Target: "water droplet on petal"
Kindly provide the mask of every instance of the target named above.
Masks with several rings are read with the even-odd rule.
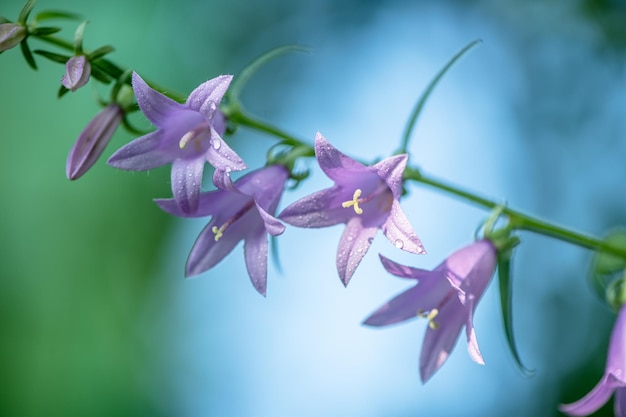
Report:
[[[211,111],[215,111],[217,108],[217,106],[215,102],[211,102],[209,105],[209,107]]]
[[[212,145],[215,150],[218,150],[221,146],[221,141],[218,139],[214,139],[213,138]]]
[[[398,239],[394,242],[395,247],[399,249],[402,249],[404,245],[404,242],[402,240]]]

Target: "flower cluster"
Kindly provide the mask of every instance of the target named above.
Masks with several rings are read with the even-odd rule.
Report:
[[[138,133],[139,137],[115,151],[108,159],[109,166],[130,171],[145,171],[171,164],[171,197],[153,200],[166,213],[185,218],[209,217],[208,222],[193,244],[185,266],[185,277],[198,276],[220,263],[242,240],[246,268],[253,287],[262,297],[267,295],[269,236],[279,237],[287,227],[320,228],[345,225],[336,250],[336,269],[341,283],[347,288],[379,230],[398,249],[418,256],[427,253],[400,203],[407,193],[406,182],[423,183],[493,211],[474,242],[454,252],[432,270],[403,265],[379,254],[383,268],[391,275],[415,281],[415,285],[387,301],[362,322],[369,327],[384,327],[421,317],[428,320],[418,367],[424,384],[445,364],[464,328],[469,355],[477,364],[484,364],[472,320],[478,304],[498,269],[505,332],[512,354],[521,367],[512,335],[510,296],[510,262],[513,248],[519,243],[518,230],[539,233],[596,251],[611,257],[603,266],[606,274],[620,277],[604,285],[609,304],[619,311],[610,342],[605,373],[594,389],[579,401],[559,407],[562,412],[574,416],[590,415],[601,407],[615,394],[614,414],[626,417],[626,246],[582,235],[521,213],[448,184],[423,176],[419,168],[408,166],[407,146],[411,129],[430,92],[455,61],[478,42],[473,41],[455,55],[434,78],[416,104],[398,152],[382,160],[369,164],[353,159],[336,148],[318,131],[312,146],[246,114],[237,99],[242,84],[258,66],[289,48],[271,51],[247,67],[234,82],[232,75],[220,75],[201,84],[186,97],[175,95],[104,58],[113,48],[107,45],[90,51],[83,49],[83,34],[87,21],[77,27],[73,44],[50,36],[62,29],[40,25],[38,19],[28,20],[35,2],[28,0],[14,23],[0,15],[0,53],[18,46],[28,64],[37,68],[33,53],[64,65],[65,70],[59,84],[59,97],[79,89],[91,81],[112,85],[110,100],[100,100],[103,109],[89,122],[72,146],[66,161],[66,177],[72,181],[81,177],[96,163],[120,126],[135,133],[126,116],[139,109],[156,130]],[[280,141],[269,149],[265,165],[247,172],[248,166],[226,140],[240,124],[272,135]],[[312,157],[334,185],[280,207],[284,192],[309,176],[295,168],[299,159]],[[43,50],[31,51],[28,42],[35,37],[64,49],[64,54]],[[205,169],[213,171],[211,189],[204,191]],[[43,18],[74,18],[68,13],[48,12]]]

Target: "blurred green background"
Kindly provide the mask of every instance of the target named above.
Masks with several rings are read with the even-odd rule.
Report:
[[[145,173],[127,173],[107,167],[103,160],[134,137],[120,129],[99,163],[76,183],[65,179],[65,157],[80,131],[99,109],[93,94],[108,98],[108,90],[89,86],[58,100],[55,96],[64,68],[38,58],[38,72],[28,69],[17,49],[0,54],[0,171],[0,416],[270,416],[557,415],[557,402],[577,400],[600,379],[613,315],[591,292],[586,280],[590,253],[527,234],[514,262],[516,333],[522,358],[538,372],[529,380],[516,371],[502,336],[495,282],[474,318],[487,367],[478,367],[468,359],[462,337],[452,358],[428,385],[421,387],[416,369],[424,323],[377,331],[357,327],[366,314],[404,287],[381,272],[375,252],[421,267],[433,266],[459,246],[466,244],[485,213],[414,186],[404,207],[431,256],[418,260],[392,251],[380,236],[346,292],[334,273],[334,253],[340,230],[291,231],[280,239],[284,274],[270,267],[268,299],[259,298],[247,280],[239,247],[225,262],[195,281],[182,280],[185,256],[204,221],[183,222],[163,214],[150,199],[170,196],[169,167]],[[236,73],[254,57],[278,45],[300,43],[313,47],[312,54],[282,57],[257,74],[243,94],[250,111],[310,141],[318,130],[345,152],[368,160],[394,151],[414,100],[430,78],[458,49],[479,36],[485,42],[455,66],[435,92],[420,120],[411,150],[413,162],[440,177],[507,201],[512,206],[596,235],[626,222],[624,190],[626,147],[626,2],[605,0],[564,2],[526,1],[331,1],[110,1],[41,0],[34,11],[54,9],[73,11],[89,19],[84,42],[88,50],[110,43],[117,49],[110,58],[184,94],[218,73]],[[231,142],[252,168],[260,165],[271,139],[242,129]],[[286,196],[284,204],[329,183],[317,172],[308,187]],[[0,14],[15,20],[22,3],[3,0]],[[63,33],[71,40],[74,28],[70,23]],[[33,40],[33,50],[45,46]],[[610,404],[601,413],[612,415]]]

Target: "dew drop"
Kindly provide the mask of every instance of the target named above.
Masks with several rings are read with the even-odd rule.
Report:
[[[212,145],[215,150],[219,149],[221,146],[221,141],[219,139],[215,139],[212,141]]]
[[[216,106],[215,102],[211,102],[209,105],[209,107],[211,111],[215,111],[217,108],[217,104]]]
[[[402,249],[404,245],[404,242],[402,240],[398,239],[394,242],[395,247],[399,249]]]

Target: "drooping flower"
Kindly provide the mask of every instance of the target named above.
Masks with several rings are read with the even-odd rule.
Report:
[[[266,292],[268,244],[267,233],[276,236],[284,232],[285,226],[273,216],[289,176],[287,169],[280,165],[272,165],[252,172],[242,177],[233,184],[229,177],[225,177],[224,189],[201,193],[199,197],[199,207],[195,213],[189,214],[182,211],[173,199],[156,199],[156,203],[166,212],[180,217],[197,217],[212,216],[211,220],[198,237],[189,255],[186,266],[186,277],[197,275],[213,267],[232,251],[239,241],[244,240],[244,251],[247,270],[253,285],[258,292],[265,296]]]
[[[336,183],[333,187],[317,192],[291,204],[279,215],[280,219],[291,225],[309,228],[320,228],[345,223],[346,227],[340,240],[336,260],[339,276],[344,285],[347,285],[360,262],[368,250],[379,228],[396,247],[412,253],[425,253],[422,243],[413,230],[399,203],[402,189],[402,177],[407,161],[407,155],[399,155],[388,158],[372,166],[366,166],[342,153],[327,142],[325,138],[318,132],[315,139],[315,152],[318,163],[327,176]]]
[[[402,293],[386,303],[365,320],[364,324],[372,326],[385,326],[418,317],[425,317],[430,321],[423,343],[420,359],[420,375],[424,384],[445,362],[455,345],[464,324],[465,326],[470,357],[479,364],[485,363],[479,350],[473,324],[473,315],[476,307],[495,271],[497,255],[494,245],[489,240],[480,240],[455,252],[432,271],[414,268],[398,264],[381,255],[381,260],[386,270],[396,276],[418,280],[417,285]]]
[[[596,386],[583,398],[573,403],[561,405],[559,408],[561,412],[574,416],[585,416],[593,413],[604,405],[615,392],[614,409],[615,415],[619,417],[626,417],[626,303],[620,309],[617,319],[612,332],[609,345],[608,356],[604,374]]]
[[[152,169],[170,163],[172,164],[171,179],[173,195],[183,213],[192,214],[197,208],[205,163],[208,162],[215,167],[215,176],[223,176],[226,172],[244,170],[246,166],[239,156],[230,148],[222,138],[226,125],[223,114],[218,110],[218,106],[232,79],[230,75],[219,76],[202,84],[193,91],[184,104],[178,103],[154,90],[137,74],[133,73],[132,83],[139,107],[147,118],[157,127],[156,131],[143,136],[127,144],[112,155],[108,162],[112,166],[122,169],[140,171]]]
[[[0,26],[0,52],[10,49],[18,45],[26,36],[27,32],[25,27],[19,24],[13,23],[2,23]]]
[[[66,64],[66,71],[61,80],[63,86],[73,92],[86,84],[89,80],[91,73],[91,64],[85,55],[80,55],[78,56],[74,56],[69,59]]]
[[[69,153],[66,165],[66,174],[68,179],[73,180],[77,179],[93,166],[104,150],[120,123],[124,115],[122,108],[116,103],[111,103],[93,118],[81,133]]]

